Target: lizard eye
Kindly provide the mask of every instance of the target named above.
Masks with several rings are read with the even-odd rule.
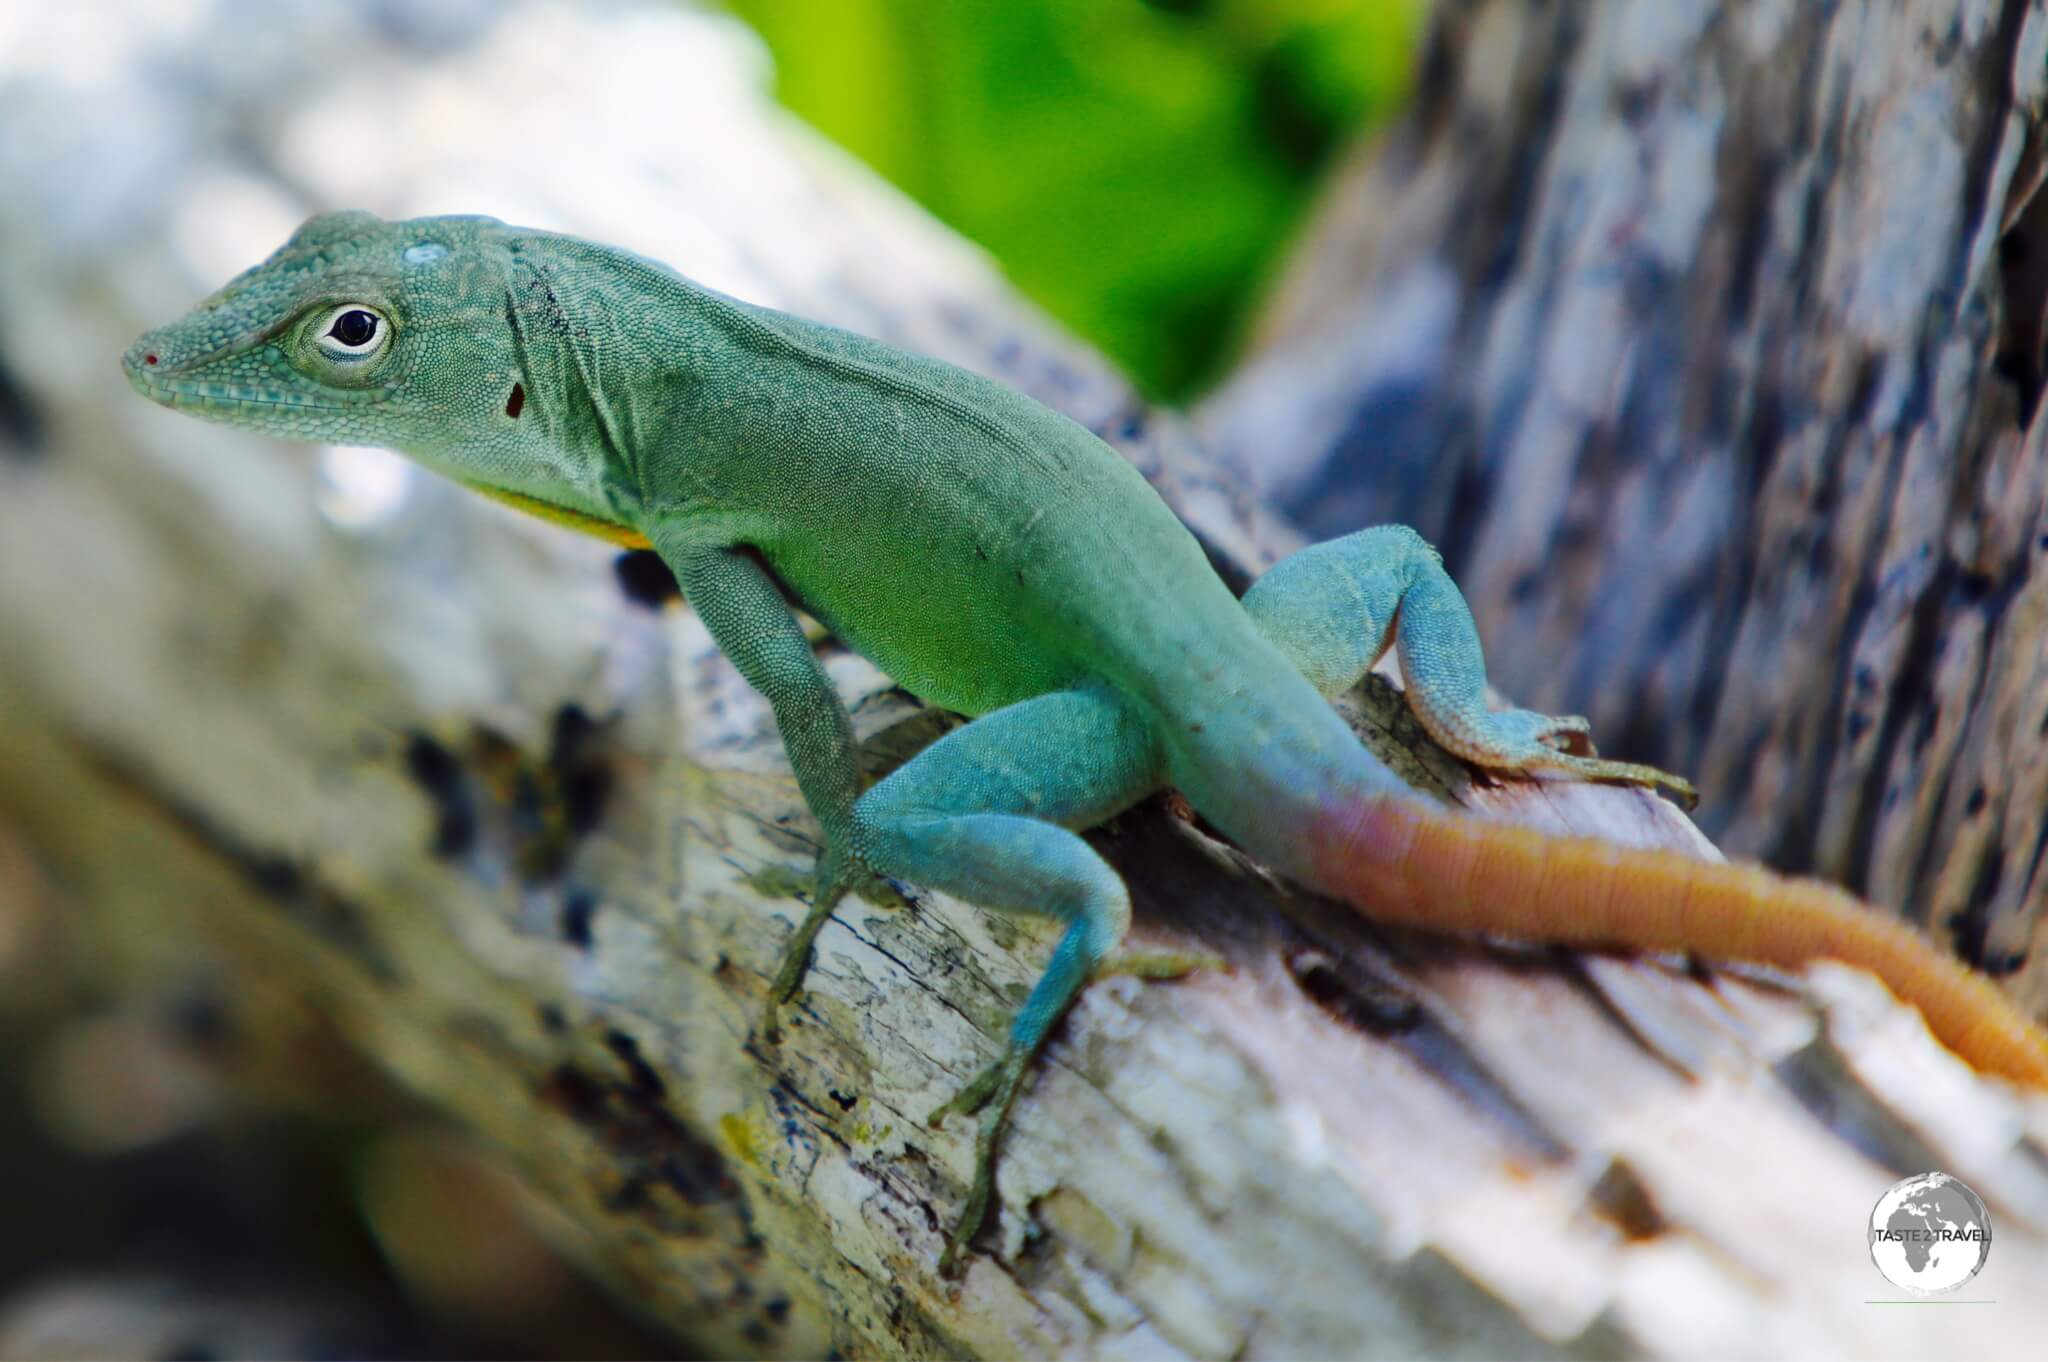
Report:
[[[347,303],[329,309],[316,324],[313,332],[321,349],[335,359],[360,359],[375,353],[386,344],[391,333],[390,325],[381,313],[365,304]]]

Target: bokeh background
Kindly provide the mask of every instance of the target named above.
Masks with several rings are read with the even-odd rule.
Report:
[[[1219,371],[1334,153],[1397,103],[1408,86],[1424,0],[1031,0],[1018,4],[927,4],[912,0],[735,0],[734,8],[769,45],[777,98],[990,253],[1013,282],[1070,328],[1115,358],[1154,396],[1188,399]]]

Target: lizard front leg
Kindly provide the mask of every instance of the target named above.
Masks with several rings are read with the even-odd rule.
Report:
[[[861,790],[858,751],[847,711],[774,579],[750,550],[732,546],[677,545],[661,549],[690,603],[726,657],[770,705],[808,809],[821,823],[824,837],[810,909],[789,942],[772,986],[763,1030],[773,1039],[779,1009],[801,982],[815,938],[843,896],[876,886],[876,876],[861,858],[852,835],[853,808]]]
[[[1668,788],[1690,808],[1697,796],[1688,781],[1652,767],[1594,756],[1583,716],[1550,716],[1526,710],[1490,711],[1485,700],[1486,673],[1482,648],[1470,610],[1433,547],[1407,526],[1378,526],[1303,549],[1266,572],[1244,597],[1244,608],[1267,638],[1326,696],[1336,696],[1356,685],[1390,645],[1398,648],[1410,708],[1435,741],[1453,754],[1487,768],[1519,772],[1554,771],[1581,779],[1617,781]]]

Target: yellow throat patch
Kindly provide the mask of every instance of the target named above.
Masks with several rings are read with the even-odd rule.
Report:
[[[632,549],[650,549],[652,543],[640,532],[622,525],[519,493],[490,488],[475,484],[465,484],[481,494],[544,520],[602,539],[619,546]]]

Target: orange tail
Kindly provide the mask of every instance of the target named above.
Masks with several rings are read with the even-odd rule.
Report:
[[[1497,935],[1576,945],[1616,945],[1756,961],[1791,968],[1825,957],[1869,970],[1922,1012],[1933,1035],[1979,1069],[2048,1089],[2048,1036],[2022,1015],[1990,981],[1939,951],[1912,929],[1822,882],[1781,877],[1756,866],[1722,864],[1443,814],[1400,800],[1372,797],[1319,822],[1309,848],[1312,881],[1380,920],[1442,931]]]

